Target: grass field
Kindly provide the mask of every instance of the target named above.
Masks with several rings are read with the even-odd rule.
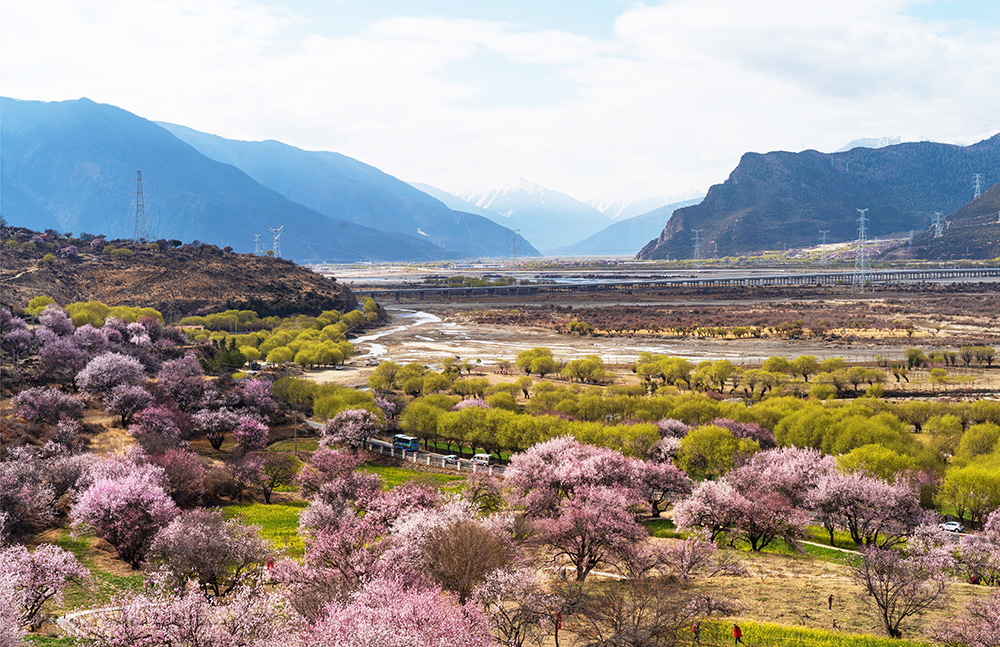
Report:
[[[301,556],[304,551],[304,546],[301,538],[298,534],[298,517],[307,504],[304,500],[288,503],[275,503],[269,504],[257,503],[228,505],[222,508],[224,516],[228,519],[237,517],[246,524],[259,526],[259,536],[270,542],[273,547],[292,556]]]
[[[25,641],[27,645],[43,647],[72,647],[78,644],[74,638],[66,637],[51,637],[31,634],[25,637]]]
[[[141,571],[133,571],[117,558],[109,546],[90,537],[84,536],[74,536],[66,529],[58,529],[46,540],[72,553],[91,572],[91,583],[82,585],[74,583],[69,584],[64,591],[64,602],[53,610],[64,611],[82,607],[88,607],[104,604],[122,592],[141,588],[145,578]]]
[[[822,647],[925,647],[931,643],[884,638],[871,635],[861,635],[756,622],[737,619],[743,632],[743,641],[749,647],[763,646],[774,647],[787,646]],[[730,645],[734,643],[732,621],[712,621],[702,622],[701,645]]]
[[[455,484],[455,482],[464,480],[464,476],[418,471],[406,468],[368,463],[360,466],[358,470],[376,474],[382,478],[386,489],[390,489],[408,481],[418,481],[428,483],[440,488]]]
[[[288,438],[278,441],[267,446],[267,451],[272,452],[290,452],[294,451],[296,442],[294,438]],[[297,443],[299,452],[311,452],[316,451],[319,445],[319,440],[314,437],[299,437]]]

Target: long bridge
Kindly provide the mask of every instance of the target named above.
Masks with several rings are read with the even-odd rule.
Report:
[[[739,276],[702,276],[694,275],[683,277],[612,280],[584,282],[472,287],[426,286],[353,289],[356,295],[373,297],[384,302],[388,296],[398,302],[405,297],[424,300],[431,296],[437,296],[445,299],[481,297],[608,292],[626,292],[652,290],[695,288],[789,286],[851,285],[855,278],[855,272],[831,272],[767,274]],[[1000,268],[904,269],[872,271],[865,276],[872,286],[898,283],[923,283],[935,281],[956,282],[981,282],[985,279],[1000,279]]]

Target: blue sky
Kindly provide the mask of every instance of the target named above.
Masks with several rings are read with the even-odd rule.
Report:
[[[333,150],[355,157],[401,178],[455,190],[496,177],[522,177],[584,199],[614,194],[683,196],[724,181],[745,151],[835,149],[859,137],[896,137],[967,143],[1000,130],[1000,2],[993,0],[675,0],[653,2],[541,0],[525,1],[290,0],[283,3],[237,0],[0,0],[0,93],[24,99],[63,100],[85,96],[153,119],[173,122],[234,139],[276,139],[308,149]]]

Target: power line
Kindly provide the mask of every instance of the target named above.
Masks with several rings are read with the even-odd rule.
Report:
[[[942,237],[943,233],[942,222],[943,212],[937,211],[939,212],[935,212],[932,220],[932,224],[935,231],[934,238],[938,238]]]
[[[135,209],[135,214],[134,243],[147,242],[149,238],[145,211],[143,186],[141,172],[137,170]]]
[[[276,229],[274,228],[269,228],[270,233],[272,234],[273,240],[272,250],[275,258],[281,258],[280,244],[279,240],[283,229],[283,225]]]
[[[867,226],[868,220],[866,216],[868,211],[867,207],[866,209],[857,209],[859,214],[858,223],[858,235],[856,252],[855,267],[852,283],[852,290],[856,285],[860,293],[864,291],[865,285],[870,282],[870,268],[867,256],[868,252],[867,247]]]
[[[693,230],[694,252],[694,258],[693,263],[695,271],[700,269],[701,254],[700,251],[700,233],[705,229]]]

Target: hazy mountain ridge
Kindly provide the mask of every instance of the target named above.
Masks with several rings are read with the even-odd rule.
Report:
[[[677,209],[698,203],[700,198],[665,205],[637,216],[618,220],[599,232],[572,245],[557,250],[557,254],[569,256],[633,256],[651,237],[655,237],[662,229]]]
[[[260,234],[268,249],[271,245],[268,227],[286,227],[280,242],[284,257],[302,260],[358,261],[373,260],[425,260],[462,257],[460,253],[412,236],[384,232],[319,214],[258,183],[237,168],[208,158],[158,125],[119,108],[84,99],[52,103],[1,98],[3,148],[0,152],[0,179],[4,184],[4,216],[10,224],[36,227],[42,214],[48,214],[61,231],[103,232],[113,237],[131,237],[134,232],[135,170],[143,170],[150,236],[197,240],[251,252],[255,234]],[[5,200],[11,191],[15,202]]]
[[[567,194],[552,190],[521,178],[506,183],[496,184],[487,179],[470,185],[452,194],[458,199],[475,207],[485,216],[506,227],[520,230],[521,235],[542,252],[547,253],[573,243],[602,229],[611,223],[611,219],[596,209],[579,201]]]
[[[982,173],[984,187],[1000,181],[1000,134],[981,142],[967,147],[927,142],[906,143],[878,149],[856,148],[842,153],[824,154],[816,151],[756,153],[746,153],[724,184],[712,186],[702,203],[676,211],[659,236],[647,244],[638,255],[638,259],[693,258],[693,230],[701,229],[702,254],[718,245],[718,255],[736,255],[784,247],[806,247],[819,243],[821,229],[829,230],[829,242],[856,239],[858,208],[868,208],[870,237],[927,228],[935,211],[951,214],[972,199],[972,174]]]
[[[287,198],[325,215],[384,231],[423,237],[436,244],[472,256],[505,256],[509,254],[511,231],[482,216],[453,210],[434,197],[369,165],[338,153],[322,151],[307,151],[273,140],[258,142],[231,140],[173,124],[161,123],[163,127],[210,158],[239,168],[260,183],[279,192]],[[537,255],[537,251],[523,239],[517,242],[525,255]]]

